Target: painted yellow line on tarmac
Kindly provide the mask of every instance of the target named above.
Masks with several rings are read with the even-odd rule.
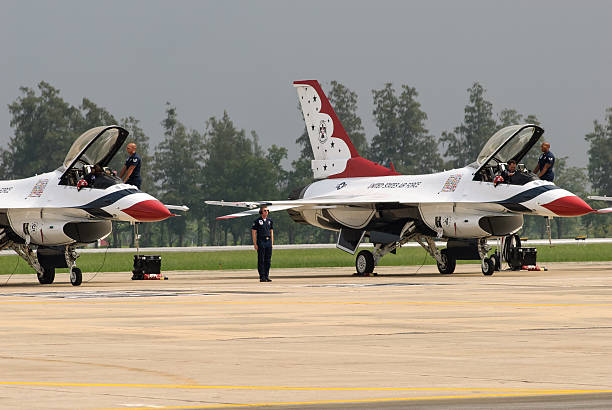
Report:
[[[462,395],[438,396],[407,397],[397,398],[367,399],[310,401],[294,402],[268,402],[254,403],[222,404],[192,405],[185,406],[151,407],[127,407],[117,408],[95,409],[96,410],[149,410],[153,408],[160,410],[185,409],[218,408],[231,408],[244,407],[267,406],[304,405],[338,404],[361,403],[377,403],[397,401],[441,400],[448,399],[488,398],[515,397],[533,396],[535,393],[504,393],[500,394],[484,394]],[[569,390],[567,391],[561,390],[557,392],[543,393],[539,393],[536,395],[551,395],[595,393],[602,393],[608,391],[578,391],[579,393]]]
[[[113,300],[117,298],[102,297],[96,301],[89,298],[84,298],[76,300],[65,301],[60,298],[56,301],[36,301],[26,300],[0,301],[0,305],[94,305],[107,304],[128,305],[132,304],[143,305],[147,305],[151,304],[158,305],[357,305],[370,306],[374,305],[413,306],[425,305],[432,306],[504,306],[527,307],[612,307],[612,303],[595,303],[587,304],[565,303],[532,303],[510,302],[487,302],[473,301],[451,302],[378,302],[350,301],[267,301],[263,300],[243,301],[185,301],[181,300],[171,301],[154,299],[155,297],[146,298],[154,300]],[[162,297],[167,300],[167,295]],[[195,295],[187,295],[186,296],[192,297]]]
[[[287,390],[310,391],[356,391],[437,392],[488,392],[480,394],[463,394],[430,396],[358,399],[282,402],[239,403],[235,404],[206,404],[182,406],[169,406],[161,407],[155,406],[156,409],[189,409],[223,407],[243,407],[266,406],[299,405],[334,404],[351,403],[403,401],[481,398],[517,397],[541,395],[560,395],[583,394],[612,393],[612,390],[594,389],[566,389],[506,388],[433,388],[369,387],[316,387],[284,386],[258,386],[236,385],[167,385],[145,384],[95,383],[29,382],[0,381],[0,385],[13,386],[17,385],[24,386],[51,386],[74,387],[113,387],[146,388],[190,389],[229,390]],[[152,407],[129,407],[130,410],[148,410]],[[124,410],[128,407],[117,408],[97,409],[98,410]]]
[[[238,385],[188,385],[166,384],[134,384],[112,383],[90,383],[56,382],[34,382],[12,381],[0,381],[0,385],[46,386],[79,387],[117,387],[187,389],[230,389],[253,390],[291,390],[314,391],[460,391],[516,392],[559,393],[612,393],[612,390],[592,389],[557,389],[535,388],[463,388],[393,387],[328,387],[306,386],[260,386]]]

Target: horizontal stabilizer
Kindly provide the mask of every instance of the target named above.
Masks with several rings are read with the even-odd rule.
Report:
[[[231,219],[241,217],[259,215],[259,208],[256,209],[253,209],[223,216],[215,218],[219,220]],[[266,208],[271,212],[286,210],[291,208],[295,208],[300,207],[295,205],[271,205]]]
[[[612,197],[604,196],[588,196],[588,199],[595,200],[608,201],[612,201]]]
[[[189,211],[189,207],[188,207],[184,205],[179,206],[177,205],[168,205],[164,204],[164,205],[167,209],[172,210],[185,211],[183,212]]]
[[[237,207],[253,209],[267,204],[267,202],[258,201],[256,202],[246,202],[218,201],[208,200],[204,203],[210,205],[224,206]]]

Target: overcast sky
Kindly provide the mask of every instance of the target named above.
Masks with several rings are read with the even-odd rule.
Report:
[[[204,130],[206,120],[227,110],[238,127],[257,131],[264,147],[275,143],[289,148],[290,159],[298,156],[294,141],[303,128],[292,80],[317,78],[327,90],[331,80],[337,80],[359,94],[359,109],[369,141],[377,133],[372,117],[372,89],[382,88],[386,82],[414,86],[420,94],[418,98],[429,117],[427,126],[436,137],[462,122],[468,89],[476,80],[485,86],[496,113],[507,107],[538,116],[555,155],[569,156],[570,165],[585,166],[587,159],[584,135],[593,129],[593,119],[603,119],[605,108],[612,106],[612,3],[601,1],[299,1],[12,1],[0,0],[0,69],[0,142],[4,147],[12,133],[7,106],[20,95],[19,86],[35,87],[42,79],[60,90],[64,99],[77,106],[85,96],[119,117],[130,115],[137,117],[155,145],[160,140],[166,100],[177,107],[180,120],[189,128]]]

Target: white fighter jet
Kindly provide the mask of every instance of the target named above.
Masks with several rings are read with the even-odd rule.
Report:
[[[534,124],[515,125],[501,129],[490,138],[474,162],[462,168],[432,174],[416,175],[401,175],[392,168],[387,168],[363,158],[358,154],[317,81],[294,81],[313,151],[312,170],[317,181],[294,192],[289,200],[241,202],[207,201],[206,204],[252,208],[253,209],[217,218],[224,219],[258,214],[257,208],[264,204],[272,211],[287,210],[294,221],[339,232],[337,247],[353,255],[365,236],[374,244],[374,253],[363,249],[356,258],[357,273],[371,273],[381,258],[412,239],[417,242],[436,260],[440,274],[453,274],[457,259],[477,259],[482,261],[482,272],[489,276],[500,264],[499,253],[489,257],[488,238],[501,238],[515,233],[523,226],[523,214],[556,217],[569,217],[583,215],[595,211],[579,197],[527,171],[520,161],[529,150],[540,138],[545,130]],[[519,170],[509,183],[496,183],[510,158],[518,162]],[[445,240],[448,246],[440,251],[434,240]]]
[[[90,129],[76,139],[60,167],[54,171],[19,180],[0,181],[0,249],[11,248],[36,271],[41,284],[53,283],[55,276],[55,268],[65,267],[70,268],[70,282],[77,287],[82,281],[82,271],[74,265],[78,256],[76,246],[95,242],[107,236],[112,230],[112,221],[149,222],[160,221],[172,216],[171,212],[157,199],[110,174],[107,166],[124,142],[129,133],[121,127],[113,125]]]

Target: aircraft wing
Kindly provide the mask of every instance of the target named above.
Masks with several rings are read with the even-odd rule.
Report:
[[[588,199],[595,200],[605,201],[609,201],[612,202],[612,197],[604,196],[588,196]],[[596,213],[608,213],[612,212],[612,207],[608,207],[610,208],[605,208],[597,210],[596,209]]]
[[[265,206],[272,212],[303,207],[316,208],[314,209],[332,208],[343,205],[348,206],[370,206],[377,203],[397,203],[397,199],[391,199],[387,196],[370,196],[340,197],[333,197],[329,196],[323,197],[293,200],[255,201],[236,202],[224,201],[205,201],[206,204],[211,205],[237,207],[249,208],[249,210],[219,217],[215,219],[228,219],[258,214],[260,206]]]

